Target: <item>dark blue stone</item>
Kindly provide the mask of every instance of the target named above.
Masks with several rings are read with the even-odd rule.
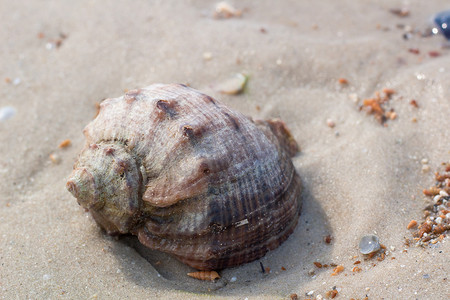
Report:
[[[434,20],[434,21],[439,28],[440,32],[444,35],[446,39],[450,40],[450,10],[448,10],[439,13],[435,15]]]

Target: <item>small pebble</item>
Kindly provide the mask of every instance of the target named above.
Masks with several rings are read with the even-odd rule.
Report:
[[[203,59],[207,61],[211,60],[212,58],[212,53],[210,52],[207,52],[203,53]]]
[[[338,80],[339,84],[343,85],[347,85],[349,83],[347,79],[343,78],[339,78]]]
[[[223,18],[240,17],[242,14],[242,10],[237,9],[230,4],[225,1],[223,1],[216,4],[215,10],[214,15],[213,13],[214,18]]]
[[[237,277],[232,277],[230,280],[230,282],[236,282],[237,281]]]
[[[413,220],[411,220],[407,226],[407,229],[411,229],[416,227],[417,225],[417,221]]]
[[[290,294],[290,299],[293,300],[298,300],[298,295],[294,293],[292,294]]]
[[[44,274],[43,276],[43,280],[47,280],[51,279],[51,275],[47,274]]]
[[[356,93],[353,93],[349,94],[349,99],[353,101],[355,103],[357,103],[359,100],[359,98],[357,94]]]
[[[58,148],[65,148],[71,145],[71,140],[69,139],[65,139],[67,140],[63,140],[58,146]]]
[[[326,122],[328,127],[333,128],[335,127],[335,122],[331,119],[327,119]]]
[[[9,106],[5,106],[5,107],[0,108],[0,121],[5,121],[13,117],[16,113],[16,109],[13,107]]]
[[[436,203],[440,200],[442,196],[441,195],[437,195],[433,197],[433,201]]]
[[[361,238],[359,245],[360,251],[363,254],[369,254],[378,251],[380,248],[379,238],[375,235],[367,235]]]
[[[235,95],[241,93],[244,89],[248,80],[248,76],[241,73],[237,73],[232,77],[227,80],[224,81],[217,86],[215,89],[224,94]]]
[[[423,277],[425,279],[429,279],[430,277],[430,275],[428,274],[424,274]]]
[[[422,168],[422,172],[425,173],[429,172],[430,171],[430,167],[427,165],[423,165]]]
[[[59,164],[61,160],[60,156],[58,154],[54,153],[53,153],[49,155],[49,157],[52,163],[57,164]]]
[[[12,85],[19,85],[21,83],[21,79],[19,78],[15,78],[12,83],[14,84]]]
[[[449,195],[446,191],[442,190],[440,190],[439,194],[443,197],[448,197]]]
[[[421,160],[421,164],[428,164],[428,159],[425,158]]]

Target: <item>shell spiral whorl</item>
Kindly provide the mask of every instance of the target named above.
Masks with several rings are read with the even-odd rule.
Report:
[[[79,204],[90,211],[96,221],[110,234],[133,233],[147,247],[172,254],[184,263],[201,270],[221,269],[249,262],[264,256],[266,252],[279,246],[293,231],[297,223],[301,208],[301,184],[290,157],[298,151],[298,146],[283,122],[278,120],[254,121],[237,112],[231,110],[216,100],[184,85],[172,84],[168,85],[157,84],[129,92],[123,97],[103,101],[99,115],[84,130],[87,142],[79,157],[66,187],[77,199]]]

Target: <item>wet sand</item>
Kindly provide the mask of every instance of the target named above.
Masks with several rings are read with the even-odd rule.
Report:
[[[441,48],[442,37],[403,36],[409,28],[423,28],[432,14],[449,8],[447,1],[409,1],[409,16],[401,17],[391,13],[389,9],[402,7],[403,1],[305,1],[235,1],[236,7],[243,10],[241,17],[218,19],[213,17],[215,1],[54,1],[39,2],[19,1],[0,1],[1,74],[0,107],[13,107],[16,113],[0,123],[0,298],[5,299],[124,299],[209,299],[288,299],[293,292],[301,299],[324,295],[335,287],[339,298],[400,299],[443,299],[449,296],[450,250],[448,237],[422,247],[406,246],[405,239],[413,240],[412,231],[405,228],[411,220],[423,221],[423,209],[431,202],[421,192],[434,184],[434,171],[449,160],[450,96],[450,50]],[[103,99],[122,95],[125,91],[158,83],[184,83],[205,92],[255,119],[280,118],[285,121],[302,149],[293,162],[304,184],[302,213],[296,230],[284,244],[258,261],[220,272],[222,278],[214,283],[197,281],[185,275],[193,270],[167,255],[143,248],[131,237],[117,239],[106,236],[66,189],[65,182],[84,143],[83,128],[96,115],[96,104]],[[385,105],[386,110],[393,109],[396,115],[383,124],[359,108],[365,100],[386,88],[396,91]],[[368,259],[358,252],[359,239],[366,234],[377,234],[386,249],[385,260]],[[239,71],[250,75],[245,92],[239,95],[222,95],[213,88]],[[332,277],[333,267],[317,268],[314,263],[344,265],[344,271]],[[57,146],[65,139],[71,139],[71,146],[61,149]],[[359,259],[361,272],[351,272]],[[263,275],[260,262],[272,271]],[[327,235],[332,237],[330,245],[323,241]],[[423,173],[424,162],[430,170]],[[349,83],[338,83],[344,77]],[[414,98],[419,107],[410,104]]]

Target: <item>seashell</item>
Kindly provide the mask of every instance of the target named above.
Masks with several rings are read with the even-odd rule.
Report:
[[[220,278],[219,274],[215,271],[197,271],[199,272],[195,272],[187,273],[187,275],[196,279],[207,281],[213,281]]]
[[[230,109],[218,101],[189,87],[176,84],[155,84],[145,88],[131,91],[122,97],[102,101],[99,115],[84,129],[87,143],[79,156],[67,185],[68,190],[77,198],[78,203],[90,212],[97,223],[110,235],[133,233],[147,247],[169,253],[188,265],[199,270],[218,270],[246,263],[264,256],[266,252],[279,246],[293,231],[297,223],[301,208],[301,184],[291,159],[298,150],[298,146],[284,123],[280,120],[256,121]]]

